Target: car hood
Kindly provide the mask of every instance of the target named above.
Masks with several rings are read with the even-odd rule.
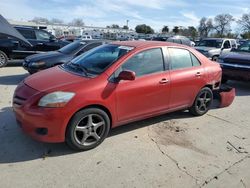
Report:
[[[26,61],[35,62],[44,60],[48,59],[55,58],[62,56],[64,56],[66,55],[57,51],[52,51],[50,52],[49,52],[37,54],[32,55],[25,58]]]
[[[202,47],[196,46],[195,49],[199,51],[208,52],[208,51],[218,49],[214,47]]]
[[[55,89],[59,89],[63,87],[64,89],[68,88],[65,86],[69,86],[69,87],[76,83],[83,82],[90,80],[89,78],[84,77],[67,72],[62,69],[58,66],[53,68],[52,68],[42,71],[39,72],[30,76],[24,80],[24,83],[32,88],[37,90],[40,91],[47,91]]]
[[[246,52],[232,52],[228,53],[224,55],[223,55],[219,58],[222,59],[226,62],[229,63],[245,63],[250,64],[250,53]]]
[[[11,26],[5,18],[1,15],[0,16],[0,33],[4,35],[16,38],[18,40],[19,40],[23,41],[26,45],[31,46],[32,46],[29,41],[26,40],[15,28]]]

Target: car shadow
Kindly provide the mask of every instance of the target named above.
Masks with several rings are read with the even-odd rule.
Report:
[[[0,85],[17,85],[19,83],[28,76],[30,75],[27,73],[24,74],[17,75],[5,76],[0,76]]]
[[[0,139],[1,137],[0,148],[1,151],[0,156],[0,163],[15,163],[34,160],[39,159],[44,160],[49,157],[55,157],[72,154],[77,152],[71,149],[64,143],[53,144],[47,143],[38,142],[32,139],[28,136],[24,134],[17,124],[11,107],[0,109],[0,119],[2,119],[0,126]],[[175,119],[192,118],[192,115],[185,111],[182,111],[163,115],[132,123],[112,129],[110,132],[109,137],[111,137],[127,132],[133,131],[137,129],[152,125],[160,122],[169,120],[175,118]]]
[[[23,62],[23,60],[11,60],[9,61],[8,62],[7,67],[13,67],[22,66]]]

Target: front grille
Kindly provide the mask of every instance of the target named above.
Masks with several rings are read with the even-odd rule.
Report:
[[[28,99],[38,92],[38,91],[30,87],[23,82],[21,82],[16,89],[13,97],[13,106],[18,107],[20,107],[25,104]]]
[[[13,99],[13,105],[20,106],[22,106],[25,102],[27,99],[23,97],[21,97],[17,95],[15,95]]]

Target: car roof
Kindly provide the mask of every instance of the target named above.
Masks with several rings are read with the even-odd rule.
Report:
[[[224,38],[205,38],[202,40],[222,40],[220,41],[225,40],[234,40],[236,39]]]
[[[183,45],[175,43],[168,42],[154,41],[116,41],[112,43],[115,44],[127,46],[129,46],[137,48],[146,47],[152,47],[156,46],[154,47],[163,46],[178,46],[188,48],[188,46]]]

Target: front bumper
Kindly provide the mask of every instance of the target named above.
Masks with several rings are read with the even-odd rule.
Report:
[[[39,108],[35,109],[22,107],[18,107],[14,105],[13,106],[13,110],[15,114],[17,122],[25,133],[32,137],[34,139],[39,141],[46,142],[55,143],[64,142],[65,138],[65,131],[67,124],[68,121],[63,114],[62,109]]]

